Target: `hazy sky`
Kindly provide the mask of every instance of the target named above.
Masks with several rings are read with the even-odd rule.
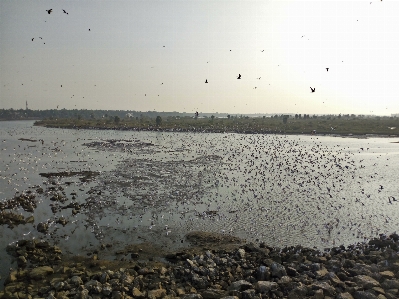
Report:
[[[27,100],[30,109],[98,109],[156,111],[251,113],[307,113],[311,114],[344,113],[388,115],[399,112],[399,0],[315,1],[185,0],[141,1],[135,0],[61,1],[32,1],[0,0],[0,108],[24,108]],[[313,94],[310,87],[316,88]]]

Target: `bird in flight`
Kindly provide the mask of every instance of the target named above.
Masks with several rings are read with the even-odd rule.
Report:
[[[63,8],[63,13],[68,14],[68,12],[66,12]]]
[[[35,38],[30,39],[33,41],[34,39]]]
[[[241,79],[241,74],[239,74],[237,78],[237,79]]]
[[[206,83],[208,83],[207,78],[205,82]]]
[[[315,92],[315,88],[310,87],[312,93]]]
[[[52,10],[53,9],[50,9],[45,11],[49,12],[47,13],[50,14],[51,14]]]
[[[326,68],[326,69],[328,73],[329,68]]]

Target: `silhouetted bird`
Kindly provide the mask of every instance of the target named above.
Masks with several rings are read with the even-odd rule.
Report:
[[[89,30],[90,32],[90,27]]]
[[[326,68],[326,69],[328,73],[329,68]]]
[[[30,39],[33,41],[34,39],[35,38]]]
[[[50,14],[51,14],[52,10],[53,9],[50,9],[45,11],[49,12],[47,13]]]
[[[315,88],[310,87],[312,93],[315,92]]]
[[[241,79],[241,74],[239,74],[237,78],[237,79]]]
[[[205,82],[206,83],[208,83],[207,78]]]
[[[63,8],[63,13],[68,14],[64,9]]]

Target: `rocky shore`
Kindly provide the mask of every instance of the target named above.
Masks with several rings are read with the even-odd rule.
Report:
[[[95,251],[90,258],[75,257],[71,258],[62,255],[61,250],[45,241],[33,240],[21,240],[7,247],[7,252],[17,260],[18,269],[11,269],[5,284],[5,290],[0,292],[0,298],[7,298],[92,299],[102,298],[125,299],[134,298],[169,299],[178,297],[184,299],[216,299],[220,298],[239,299],[284,298],[292,299],[301,298],[337,298],[346,299],[399,298],[399,235],[381,236],[368,242],[347,247],[342,246],[320,251],[300,246],[281,248],[270,247],[263,243],[257,244],[244,244],[236,238],[224,235],[195,232],[186,236],[186,240],[193,246],[161,256],[149,254],[135,245],[122,259],[111,261],[100,259],[101,252]]]

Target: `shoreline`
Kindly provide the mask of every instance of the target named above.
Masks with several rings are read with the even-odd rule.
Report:
[[[217,299],[232,296],[243,299],[280,298],[396,298],[399,294],[399,236],[395,233],[388,236],[383,235],[366,243],[357,243],[347,247],[341,246],[328,249],[323,252],[298,245],[283,248],[269,247],[265,243],[253,244],[227,235],[199,232],[186,234],[186,239],[192,246],[168,253],[164,253],[163,260],[149,252],[150,246],[140,248],[141,244],[128,250],[121,259],[112,261],[100,258],[101,252],[87,258],[74,256],[70,257],[64,256],[58,247],[38,240],[20,240],[17,244],[8,246],[7,251],[17,260],[18,268],[10,271],[6,281],[4,291],[0,291],[0,298],[122,298],[126,299],[135,298],[170,299],[179,297],[185,299]]]

